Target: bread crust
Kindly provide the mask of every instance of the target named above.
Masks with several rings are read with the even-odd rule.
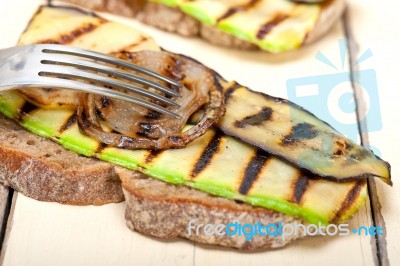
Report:
[[[38,200],[56,202],[67,204],[80,205],[99,205],[116,202],[120,202],[124,200],[119,177],[116,171],[116,166],[94,159],[82,157],[75,153],[67,150],[50,140],[39,137],[27,131],[2,115],[0,115],[0,181],[3,185],[8,186],[27,196]]]
[[[250,241],[246,241],[246,236],[206,235],[200,230],[198,235],[195,228],[188,233],[188,226],[191,220],[194,226],[210,224],[215,225],[222,224],[226,225],[237,222],[241,224],[256,224],[260,222],[264,225],[281,222],[285,224],[305,224],[302,219],[289,216],[282,213],[237,202],[227,199],[213,196],[208,194],[188,187],[169,184],[150,178],[138,171],[129,177],[130,172],[121,172],[120,175],[127,204],[125,216],[127,226],[132,230],[160,238],[171,239],[178,237],[185,238],[200,243],[217,245],[244,250],[269,249],[282,247],[303,236],[303,231],[299,230],[296,234],[287,237],[277,236],[268,236],[256,235]]]

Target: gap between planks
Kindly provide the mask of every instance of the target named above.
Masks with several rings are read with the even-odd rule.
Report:
[[[347,45],[349,58],[349,62],[351,77],[351,84],[356,102],[356,112],[358,129],[362,146],[369,147],[368,130],[368,126],[366,121],[361,121],[360,118],[366,109],[366,102],[360,90],[356,84],[357,82],[354,72],[358,70],[358,67],[353,65],[357,59],[357,56],[359,52],[359,46],[353,34],[352,27],[350,24],[350,17],[352,11],[348,6],[342,18],[342,23],[347,41]],[[379,226],[385,229],[385,221],[381,212],[381,206],[377,192],[376,184],[374,178],[375,177],[368,177],[368,187],[369,201],[373,226]],[[385,235],[381,236],[377,234],[371,238],[371,247],[375,256],[375,265],[380,266],[388,266],[390,265],[387,252],[387,243]]]
[[[2,265],[7,244],[7,240],[9,235],[11,223],[14,211],[17,194],[12,188],[4,186],[5,185],[0,184],[0,220],[1,224],[0,239],[0,265]]]

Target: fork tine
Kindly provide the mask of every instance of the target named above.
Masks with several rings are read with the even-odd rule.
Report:
[[[71,66],[76,67],[82,69],[87,69],[103,73],[108,75],[112,75],[120,77],[130,81],[134,82],[154,88],[159,90],[167,94],[178,97],[179,93],[157,83],[134,75],[123,71],[119,71],[118,69],[106,66],[101,64],[97,62],[92,61],[69,56],[54,54],[47,54],[44,60],[41,61],[41,63],[46,64],[50,64]]]
[[[57,65],[43,65],[44,67],[39,73],[40,76],[44,76],[61,77],[79,79],[87,80],[87,81],[95,83],[132,91],[146,97],[148,97],[162,102],[175,107],[179,107],[179,105],[173,101],[163,96],[145,89],[116,81],[116,80],[98,75],[82,70],[75,69],[67,66]]]
[[[146,75],[159,79],[180,88],[181,85],[177,82],[169,78],[147,69],[138,66],[127,62],[123,60],[115,58],[99,53],[87,50],[78,49],[76,48],[62,45],[50,44],[51,45],[46,45],[46,47],[42,49],[42,53],[47,53],[66,54],[88,58],[104,62],[122,67],[139,72]]]
[[[83,92],[97,94],[101,96],[105,96],[113,99],[131,102],[139,105],[173,117],[179,119],[181,116],[161,106],[151,102],[129,95],[113,90],[98,86],[74,80],[61,79],[56,77],[41,77],[41,82],[23,81],[14,83],[15,88],[20,87],[28,87],[32,88],[35,87],[37,88],[50,87],[70,89]],[[0,91],[1,91],[7,88],[0,87]]]

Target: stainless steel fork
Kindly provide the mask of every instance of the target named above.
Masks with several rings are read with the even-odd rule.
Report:
[[[38,88],[45,87],[70,89],[84,92],[97,94],[120,100],[128,101],[179,119],[179,115],[159,105],[139,97],[137,97],[106,88],[106,86],[132,91],[140,95],[153,99],[170,106],[179,107],[176,103],[164,96],[136,86],[134,84],[140,84],[151,87],[171,96],[180,96],[177,92],[158,83],[122,70],[117,67],[135,71],[177,87],[181,86],[178,82],[157,73],[122,60],[99,53],[63,45],[51,44],[38,44],[34,45],[18,46],[2,50],[0,50],[0,92],[6,90],[26,88]]]

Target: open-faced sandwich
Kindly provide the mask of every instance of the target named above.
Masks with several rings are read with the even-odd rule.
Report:
[[[146,1],[142,0],[99,0],[68,0],[66,1],[99,11],[105,11],[121,15],[136,17],[143,22],[167,31],[174,32],[184,36],[194,37],[198,36],[214,44],[241,49],[261,49],[273,53],[278,53],[294,49],[318,39],[329,30],[343,13],[345,6],[345,0],[310,0],[306,1],[286,0],[153,0]]]
[[[356,213],[366,200],[368,194],[366,178],[377,177],[391,185],[389,164],[376,156],[372,152],[344,137],[327,124],[300,107],[286,100],[257,92],[232,81],[227,81],[216,72],[188,57],[161,51],[152,38],[131,28],[73,8],[55,7],[41,7],[32,19],[19,41],[19,45],[39,43],[65,44],[106,53],[163,74],[183,85],[176,89],[181,97],[170,99],[180,103],[178,120],[136,105],[107,98],[54,88],[33,89],[27,88],[0,93],[0,111],[5,115],[0,117],[0,182],[34,199],[80,205],[103,204],[127,200],[126,219],[129,228],[154,236],[163,238],[184,237],[199,242],[243,249],[272,248],[281,247],[306,234],[301,229],[290,235],[238,235],[233,237],[228,234],[216,235],[197,234],[194,226],[202,224],[226,224],[323,225],[344,223]]]

